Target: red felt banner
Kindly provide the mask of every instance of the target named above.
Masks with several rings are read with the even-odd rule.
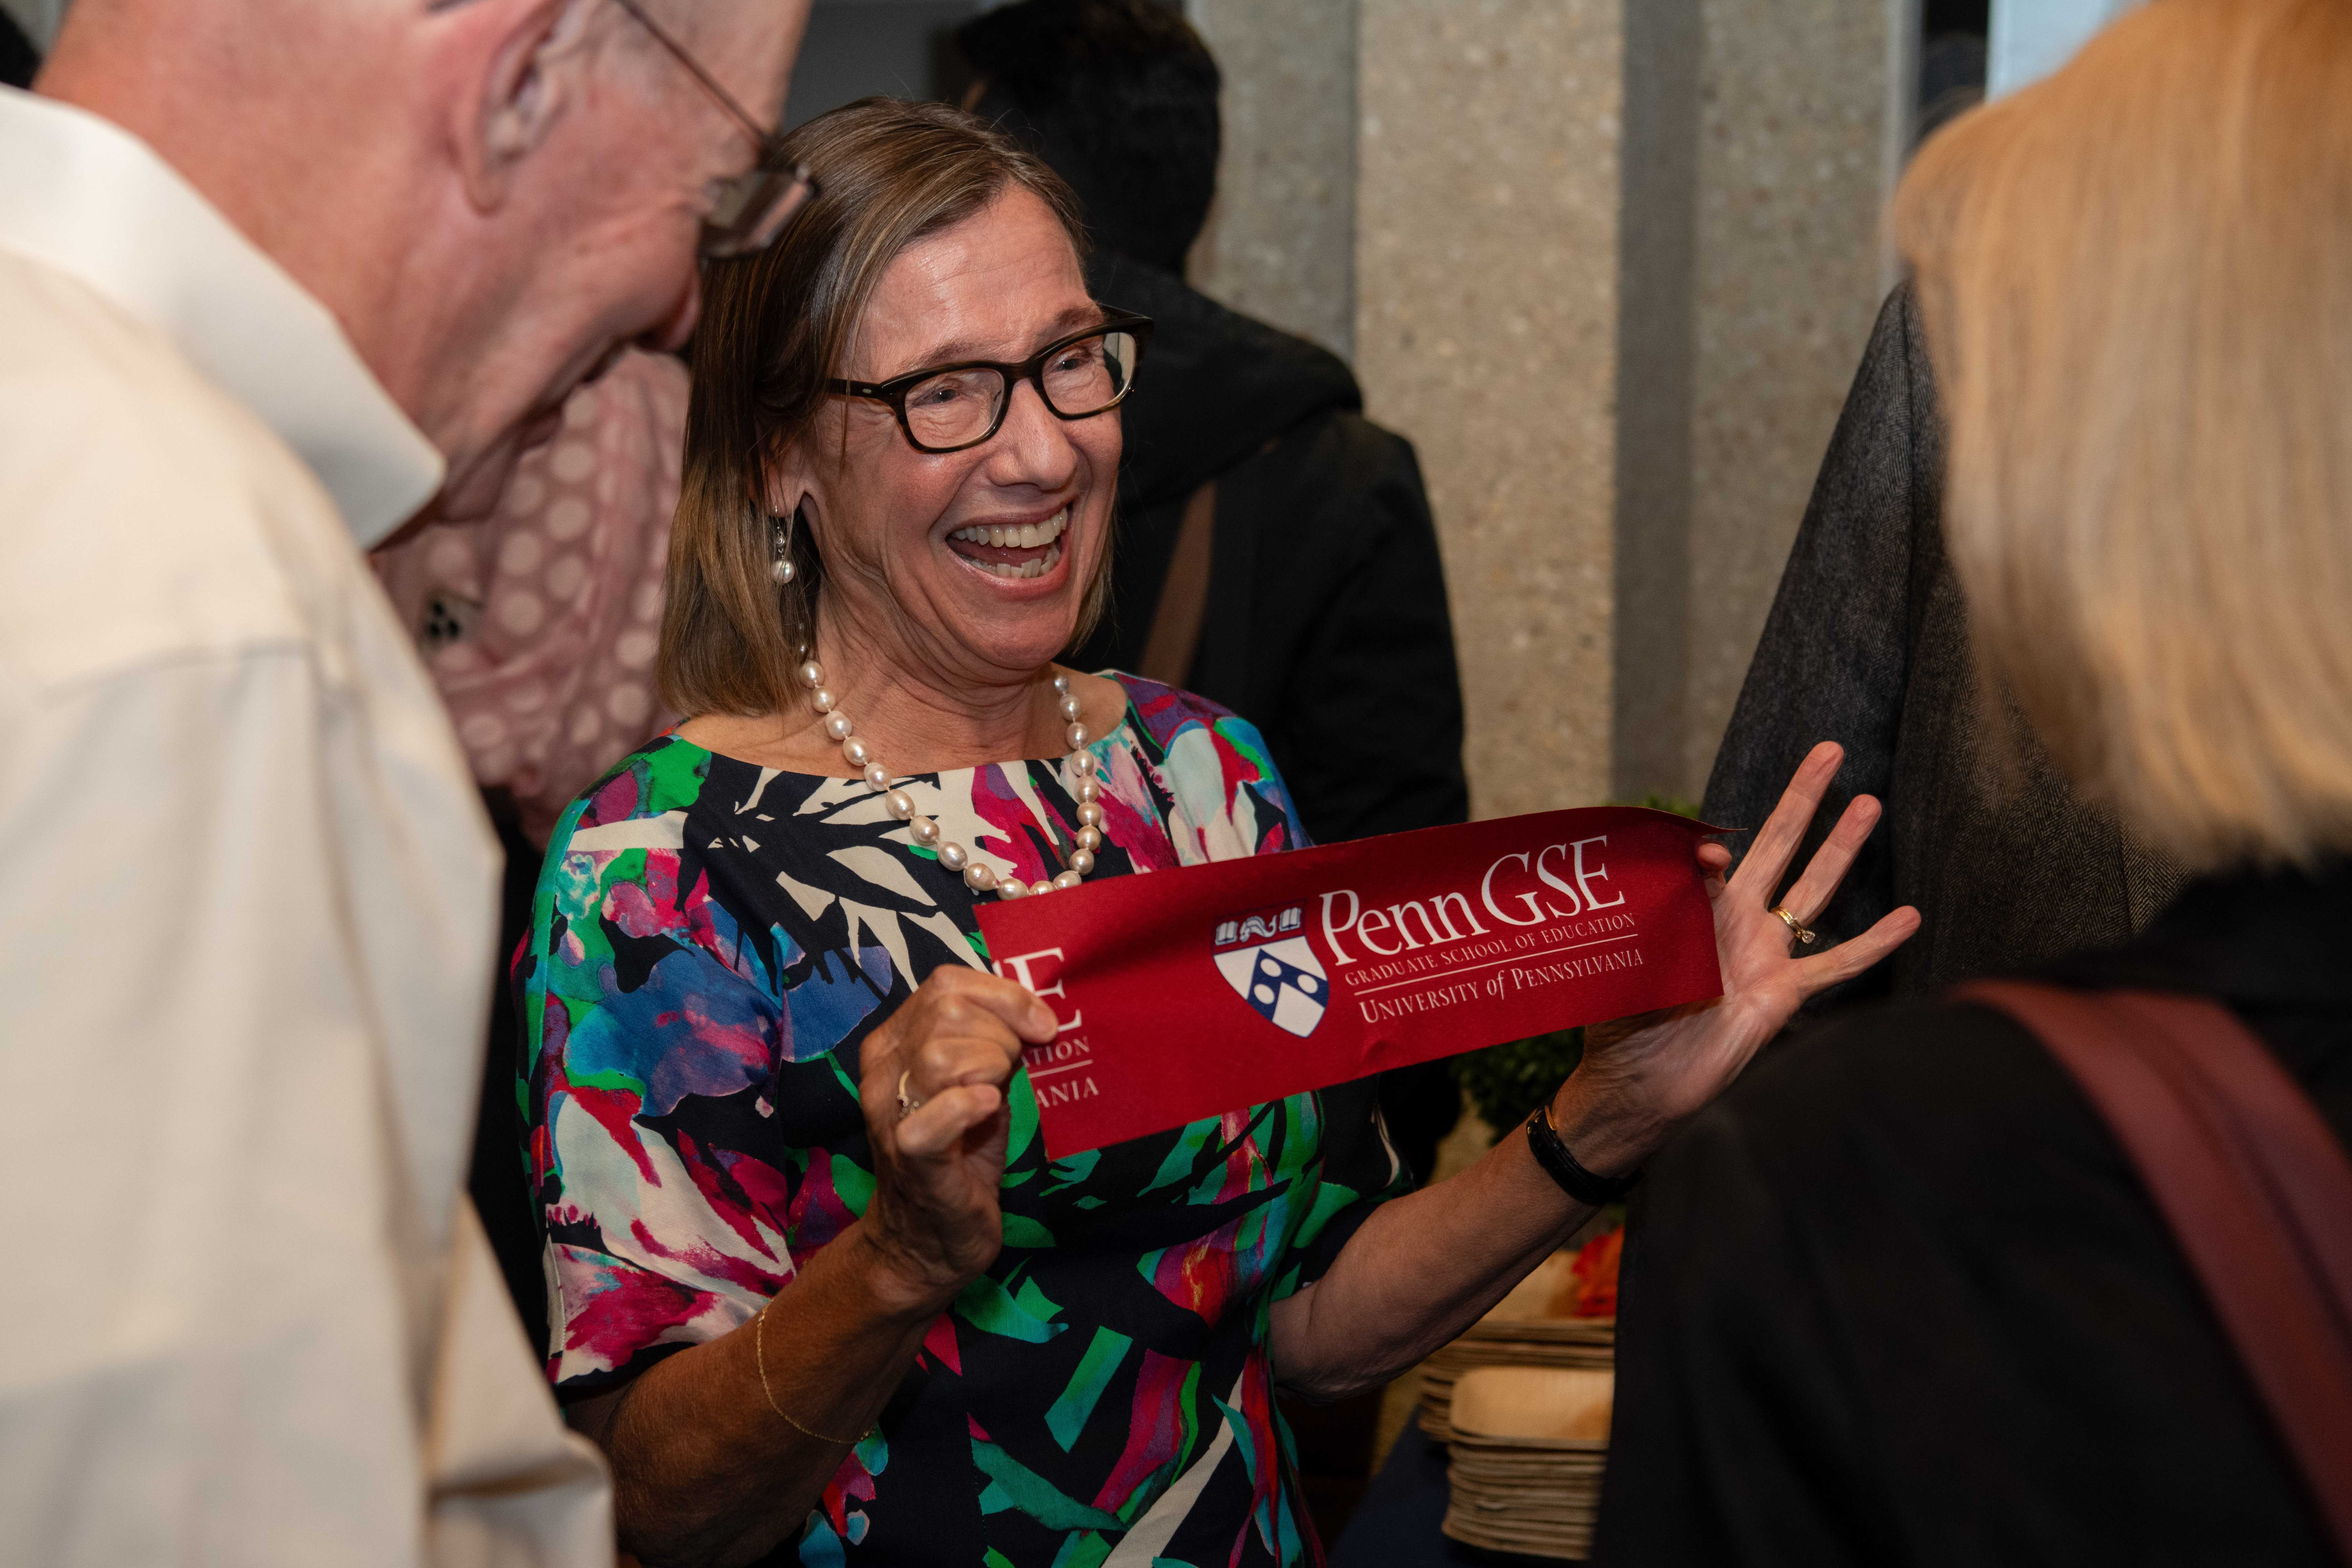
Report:
[[[1529,815],[1106,880],[980,909],[982,929],[998,970],[1047,1000],[1063,1024],[1058,1039],[1024,1054],[1047,1153],[1055,1159],[1375,1072],[1545,1032],[1720,994],[1710,906],[1692,851],[1713,828],[1664,812],[1605,806]]]

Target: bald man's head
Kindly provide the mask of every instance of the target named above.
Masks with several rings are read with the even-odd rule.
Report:
[[[698,308],[694,247],[713,184],[751,166],[754,141],[618,0],[77,0],[36,90],[79,104],[138,133],[334,312],[379,379],[451,460],[445,513],[477,516],[493,505],[514,459],[573,388],[628,342],[681,340]],[[762,125],[772,125],[811,0],[636,0]]]

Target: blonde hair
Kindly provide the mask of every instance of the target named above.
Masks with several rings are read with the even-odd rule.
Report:
[[[826,569],[809,529],[793,530],[794,583],[773,584],[766,464],[810,429],[827,402],[826,378],[843,374],[851,340],[885,270],[908,246],[976,215],[1011,186],[1030,190],[1054,212],[1082,258],[1086,247],[1076,201],[1058,174],[982,121],[950,106],[872,98],[813,119],[785,139],[785,156],[810,165],[822,188],[766,250],[709,265],[695,344],[679,503],[673,522],[656,672],[664,702],[688,716],[721,712],[754,716],[785,705],[799,647],[814,644],[815,605]],[[1083,642],[1108,601],[1110,550],[1106,546],[1083,602],[1073,642]]]
[[[2013,692],[2047,747],[2077,783],[2192,867],[2298,861],[2352,847],[2352,4],[2345,0],[2157,0],[2110,27],[2056,76],[1966,117],[1923,148],[1895,199],[1896,240],[1913,265],[1950,429],[1946,529],[1985,671]]]

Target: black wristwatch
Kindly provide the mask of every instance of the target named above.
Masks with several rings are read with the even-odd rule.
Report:
[[[1639,1169],[1621,1178],[1608,1178],[1592,1173],[1578,1162],[1550,1123],[1547,1108],[1538,1107],[1525,1126],[1534,1156],[1562,1191],[1579,1202],[1597,1208],[1621,1199],[1639,1183],[1643,1173]]]

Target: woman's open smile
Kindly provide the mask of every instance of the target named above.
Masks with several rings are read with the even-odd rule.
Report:
[[[1003,522],[971,525],[948,534],[948,547],[958,559],[995,577],[1014,580],[1038,579],[1052,574],[1059,566],[1066,552],[1061,542],[1069,523],[1070,507],[1066,504],[1040,521],[1008,517]]]

